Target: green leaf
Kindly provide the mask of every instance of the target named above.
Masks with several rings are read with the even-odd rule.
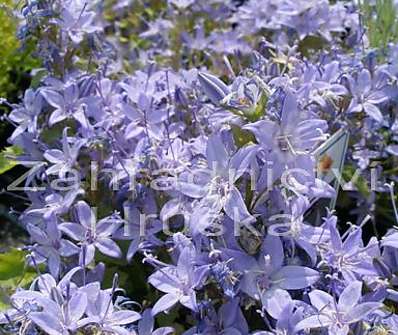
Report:
[[[17,288],[18,287],[24,287],[28,285],[37,277],[37,273],[32,271],[30,271],[22,274],[22,276],[17,276],[13,278],[11,278],[7,280],[1,280],[0,282],[0,286],[3,288],[8,288],[13,290]]]
[[[398,41],[398,28],[397,11],[393,0],[377,0],[376,3],[371,3],[370,0],[364,0],[360,5],[363,21],[367,31],[367,35],[369,38],[370,44],[372,48],[380,48],[382,51],[385,50],[390,42],[394,43]],[[383,52],[378,56],[382,58],[384,54]]]
[[[344,180],[348,181],[352,181],[354,185],[360,193],[366,197],[370,196],[370,189],[369,189],[367,181],[363,176],[359,175],[355,176],[355,170],[353,166],[345,166],[345,167],[343,171],[343,176]]]
[[[299,42],[299,50],[302,55],[306,57],[308,57],[318,50],[322,50],[326,45],[326,41],[321,37],[317,36],[308,36]]]
[[[0,96],[5,97],[11,100],[17,98],[25,84],[26,78],[30,70],[36,67],[40,63],[31,57],[31,53],[33,50],[33,46],[28,43],[21,49],[21,44],[17,37],[17,29],[19,24],[19,20],[13,13],[18,3],[13,0],[0,0],[0,34],[2,44],[0,50]]]
[[[251,143],[255,143],[255,138],[253,134],[249,131],[243,129],[236,125],[231,125],[231,128],[234,139],[236,145],[240,148],[247,144]]]
[[[19,164],[15,159],[18,156],[22,153],[22,149],[16,146],[11,146],[4,149],[4,150],[0,152],[0,174],[2,174],[13,168],[15,166]]]
[[[34,280],[37,275],[32,268],[27,268],[25,260],[26,256],[26,252],[16,249],[12,249],[6,253],[0,254],[0,311],[4,310],[10,307],[9,301],[9,297],[13,294],[18,287],[25,287],[29,285]]]
[[[248,112],[244,112],[244,114],[247,118],[249,121],[253,122],[257,121],[264,115],[266,108],[268,100],[268,96],[264,93],[262,93],[262,94],[256,106],[255,106],[250,110]]]
[[[16,249],[11,249],[11,251],[0,255],[0,281],[6,281],[15,278],[22,278],[24,274],[25,270],[25,260],[26,252]]]
[[[35,70],[34,74],[31,79],[31,87],[34,88],[38,88],[40,85],[42,80],[48,73],[46,69],[42,68]]]

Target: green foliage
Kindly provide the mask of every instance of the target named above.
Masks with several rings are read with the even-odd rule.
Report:
[[[226,69],[218,64],[223,64],[222,55],[214,51],[209,50],[205,53],[199,50],[186,50],[183,46],[182,36],[181,32],[185,32],[191,35],[195,35],[196,23],[200,21],[203,26],[206,37],[213,31],[222,31],[230,28],[230,23],[223,20],[213,21],[206,12],[186,10],[175,8],[176,12],[172,16],[173,21],[167,32],[169,47],[171,53],[166,55],[162,54],[155,55],[154,59],[158,65],[162,65],[177,70],[182,67],[192,67],[211,66],[217,63],[213,71],[216,75],[223,75]],[[117,0],[104,0],[103,3],[105,10],[105,19],[109,25],[106,30],[106,34],[112,37],[118,43],[123,53],[127,55],[131,54],[132,50],[141,51],[156,47],[157,40],[141,36],[142,31],[146,29],[155,21],[160,18],[170,18],[167,14],[168,8],[167,1],[157,0],[132,1],[128,9],[121,12],[115,11],[114,6]],[[141,64],[129,61],[127,56],[123,63],[125,71],[130,72],[140,68]],[[221,4],[213,4],[214,10],[216,12]],[[244,64],[241,58],[239,66]],[[255,38],[251,42],[255,43]],[[163,48],[163,44],[158,47]]]
[[[245,113],[245,115],[248,119],[249,121],[253,122],[257,121],[263,116],[267,106],[268,100],[268,96],[264,93],[262,93],[260,98],[256,106],[253,108],[247,113]]]
[[[239,148],[240,148],[250,143],[255,143],[255,138],[253,134],[249,131],[245,130],[240,127],[235,125],[231,125],[231,128],[232,132],[235,142]]]
[[[362,15],[363,23],[366,28],[371,48],[376,48],[385,49],[390,42],[398,42],[398,22],[397,9],[394,4],[394,0],[377,0],[375,5],[371,4],[371,0],[365,0],[360,3]]]
[[[8,297],[19,287],[23,287],[28,285],[32,282],[36,275],[36,274],[32,269],[28,269],[26,265],[26,252],[16,249],[12,249],[6,253],[0,254],[0,310],[8,309],[9,305]]]
[[[35,60],[30,55],[31,51],[29,47],[26,47],[25,50],[21,50],[19,41],[16,36],[18,20],[12,13],[16,5],[13,0],[0,0],[0,30],[1,42],[2,44],[0,50],[0,97],[13,98],[18,94],[21,89],[21,84],[29,71],[37,65]]]
[[[322,37],[318,36],[308,36],[299,42],[298,49],[301,54],[306,57],[309,57],[316,52],[323,49],[327,47],[327,43],[326,42]]]
[[[23,275],[24,271],[25,263],[25,253],[17,249],[12,249],[9,253],[0,254],[0,281],[6,281],[15,278],[15,277]]]
[[[167,2],[160,0],[136,1],[132,2],[128,10],[119,13],[114,11],[114,7],[118,2],[115,0],[106,0],[102,3],[105,9],[105,19],[110,25],[106,32],[109,35],[117,41],[124,52],[129,53],[133,50],[146,50],[151,47],[152,42],[147,39],[140,37],[140,33],[147,23],[155,20],[160,14],[166,10]],[[127,71],[131,71],[135,70],[137,65],[125,60],[124,60],[123,65]]]
[[[350,165],[346,165],[348,166],[345,166],[342,174],[344,181],[348,182],[352,181],[353,184],[357,189],[364,197],[368,197],[370,195],[370,191],[367,180],[362,176],[358,173],[358,169],[357,171],[354,166]]]
[[[19,164],[18,163],[15,159],[16,157],[22,153],[22,151],[19,147],[15,146],[11,146],[4,149],[4,150],[0,152],[0,175],[6,172],[11,169],[15,166]]]

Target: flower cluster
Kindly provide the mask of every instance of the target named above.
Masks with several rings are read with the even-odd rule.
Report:
[[[27,265],[39,272],[29,287],[20,287],[10,298],[10,308],[0,314],[1,327],[11,333],[63,335],[68,334],[229,334],[234,335],[385,334],[398,332],[398,317],[393,307],[397,304],[398,234],[394,229],[366,240],[362,233],[371,222],[377,231],[375,208],[379,194],[394,204],[390,221],[398,220],[393,184],[398,152],[398,134],[396,45],[386,50],[385,63],[376,50],[368,50],[366,33],[358,6],[352,2],[251,0],[242,2],[210,0],[129,1],[27,0],[22,10],[21,39],[35,42],[43,67],[37,71],[31,87],[6,118],[16,127],[9,143],[24,149],[19,161],[29,169],[19,182],[30,202],[18,219],[29,234],[31,242],[25,246]],[[357,222],[345,225],[333,210],[341,184],[354,204]],[[132,286],[142,276],[145,293],[140,296]],[[131,32],[132,42],[121,39]],[[128,16],[132,8],[141,15]],[[343,169],[344,156],[349,171]]]

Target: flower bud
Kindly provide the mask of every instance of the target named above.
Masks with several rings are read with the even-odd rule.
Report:
[[[199,72],[198,74],[198,78],[203,91],[212,102],[216,104],[219,104],[221,100],[225,98],[230,92],[228,86],[216,77],[210,74]]]

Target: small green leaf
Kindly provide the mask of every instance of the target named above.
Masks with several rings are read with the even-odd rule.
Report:
[[[257,105],[256,105],[254,113],[251,115],[250,116],[249,120],[252,122],[258,121],[265,113],[268,101],[268,96],[264,93],[262,93],[261,97],[259,100]]]
[[[26,252],[16,249],[11,249],[11,251],[0,255],[0,281],[5,281],[16,278],[22,278],[24,274],[25,270],[25,260]]]
[[[249,143],[255,143],[255,138],[253,134],[249,131],[243,129],[238,126],[234,125],[231,125],[232,132],[234,139],[236,145],[240,148]]]
[[[48,73],[46,69],[44,69],[40,68],[40,69],[35,70],[33,75],[31,79],[31,87],[36,88],[38,88],[42,80]]]
[[[11,278],[7,280],[0,280],[0,312],[10,308],[10,298],[15,291],[19,287],[26,287],[31,284],[37,275],[35,272],[29,271],[31,272],[26,272],[22,274],[22,277],[18,276]]]
[[[346,166],[343,171],[343,176],[344,180],[348,181],[352,181],[354,186],[355,186],[360,193],[366,197],[370,196],[370,189],[369,189],[367,181],[363,176],[359,175],[355,176],[355,170],[353,166]]]
[[[27,268],[25,260],[26,256],[26,252],[16,249],[12,249],[6,253],[0,254],[0,311],[4,310],[10,307],[10,297],[15,291],[19,287],[27,287],[36,278],[37,274],[32,268]]]
[[[0,286],[3,288],[8,288],[13,290],[17,288],[18,287],[24,287],[29,284],[37,277],[37,273],[32,271],[28,272],[26,272],[21,275],[23,276],[18,276],[11,278],[7,280],[1,280],[0,282]]]
[[[15,166],[19,164],[15,159],[18,156],[22,153],[22,151],[19,147],[15,146],[11,146],[4,149],[4,150],[0,152],[0,174],[2,174],[13,168]]]

